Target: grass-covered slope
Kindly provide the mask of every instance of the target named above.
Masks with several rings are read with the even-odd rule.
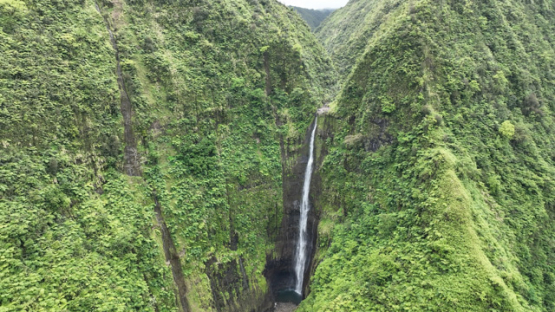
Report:
[[[319,10],[296,7],[291,7],[298,12],[304,20],[305,20],[312,30],[315,30],[326,18],[328,16],[335,10],[333,9],[323,9]]]
[[[163,1],[85,0],[0,0],[0,311],[180,311],[249,310],[263,303],[267,287],[262,272],[281,218],[281,143],[294,150],[307,128],[314,110],[324,101],[334,86],[331,63],[299,16],[274,0]]]
[[[318,259],[319,265],[312,280],[311,293],[301,306],[301,311],[555,311],[555,125],[553,117],[555,106],[555,4],[551,1],[429,1],[372,1],[356,0],[332,15],[320,30],[339,65],[352,68],[331,115],[320,121],[334,135],[326,140],[329,151],[321,170],[323,190]],[[361,15],[350,22],[343,19],[347,14],[358,10]],[[347,39],[358,47],[348,50],[340,40]],[[339,24],[344,25],[328,38],[325,34]]]

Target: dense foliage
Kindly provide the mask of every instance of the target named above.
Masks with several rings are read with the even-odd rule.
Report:
[[[334,135],[326,140],[329,151],[320,173],[323,177],[322,220],[320,224],[318,267],[312,280],[311,293],[301,306],[301,311],[555,311],[555,125],[552,113],[555,107],[555,3],[551,1],[486,0],[480,1],[432,0],[356,0],[331,15],[318,31],[345,78],[343,89],[329,117],[321,121]]]
[[[332,100],[338,79],[344,84],[328,115],[319,119],[318,155],[323,162],[316,173],[321,197],[313,199],[321,213],[314,274],[308,296],[299,311],[555,311],[555,31],[555,3],[551,0],[526,1],[514,0],[354,0],[328,17],[316,32],[341,73],[337,79],[330,60],[297,13],[274,0],[0,0],[0,311],[251,311],[264,302],[269,287],[262,272],[268,259],[274,256],[274,242],[283,216],[283,177],[293,165],[316,108]]]
[[[222,303],[230,309],[255,307],[268,290],[262,272],[281,218],[281,141],[286,149],[295,150],[312,119],[311,115],[333,90],[332,65],[304,22],[291,10],[275,1],[255,0],[126,1],[122,0],[0,0],[0,311],[173,311],[187,308],[177,301],[176,274],[181,272],[186,282],[188,307],[195,311],[210,311]],[[223,269],[237,275],[245,287],[218,288],[211,280]],[[140,168],[139,176],[129,177],[124,173],[124,153],[136,151],[133,159]],[[172,241],[162,240],[166,225]],[[124,88],[118,87],[118,66]],[[125,108],[124,92],[132,105]],[[172,269],[176,258],[181,270]],[[129,122],[123,117],[130,108]],[[155,217],[159,207],[161,220]]]
[[[373,0],[351,0],[346,6],[333,12],[331,17],[322,22],[321,26],[316,33],[317,38],[320,40],[332,58],[342,79],[345,79],[358,59],[364,52],[369,42],[379,37],[380,32],[389,30],[389,27],[383,27],[382,24],[394,24],[396,15],[404,13],[402,10],[392,10],[387,1]]]
[[[304,20],[305,20],[312,30],[314,30],[336,9],[322,9],[320,10],[297,7],[293,6],[292,8],[299,13]]]

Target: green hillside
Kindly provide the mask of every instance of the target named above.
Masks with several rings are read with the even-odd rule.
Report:
[[[0,0],[0,312],[23,311],[195,311],[272,312],[277,296],[296,281],[293,259],[299,235],[299,203],[302,190],[315,114],[319,110],[310,194],[311,212],[307,215],[308,260],[299,312],[342,311],[481,311],[555,312],[555,0],[354,0],[326,18],[312,13],[304,16],[274,0]]]
[[[320,10],[310,9],[292,6],[293,9],[299,13],[304,20],[305,20],[312,30],[315,30],[321,24],[323,20],[327,18],[335,9],[326,9]]]
[[[328,154],[322,166],[322,219],[320,225],[318,267],[312,279],[310,296],[302,303],[300,311],[555,311],[555,126],[552,113],[555,108],[555,3],[551,1],[444,1],[354,0],[326,20],[316,34],[324,41],[344,79],[343,88],[329,115],[319,121],[325,129]]]
[[[384,14],[384,10],[373,9],[378,6],[385,6],[387,2],[372,0],[351,0],[346,6],[334,12],[333,16],[326,20],[321,26],[316,33],[316,37],[320,40],[332,58],[342,78],[348,75],[356,63],[357,58],[361,56],[365,50],[369,42],[377,31],[381,29],[380,24],[389,22],[394,23],[396,22],[389,19],[396,14]],[[397,11],[397,15],[403,11]]]
[[[282,178],[282,150],[294,156],[315,111],[333,92],[335,82],[330,60],[298,15],[277,1],[259,0],[131,1],[119,0],[0,0],[0,311],[246,311],[270,305],[267,281],[262,274],[281,220]]]

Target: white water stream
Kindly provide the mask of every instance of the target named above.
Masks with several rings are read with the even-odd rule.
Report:
[[[308,244],[307,225],[308,213],[310,209],[309,200],[309,196],[311,180],[313,168],[313,158],[314,142],[317,125],[317,119],[316,117],[310,140],[309,159],[307,164],[304,178],[304,182],[302,194],[302,200],[300,208],[299,237],[296,248],[295,261],[295,267],[296,281],[295,292],[302,295],[303,280],[307,259],[307,242]]]

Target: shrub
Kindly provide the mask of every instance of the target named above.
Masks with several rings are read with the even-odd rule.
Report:
[[[504,137],[510,140],[513,139],[513,138],[515,134],[515,126],[509,121],[504,121],[499,129],[500,134]]]

